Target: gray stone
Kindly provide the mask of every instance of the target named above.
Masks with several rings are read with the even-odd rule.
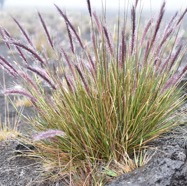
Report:
[[[64,181],[60,180],[56,182],[46,180],[46,182],[44,177],[42,177],[43,169],[43,168],[38,158],[34,158],[27,156],[19,156],[16,152],[16,147],[21,144],[17,141],[3,141],[5,142],[0,142],[0,186],[27,186],[25,185],[34,186],[64,186]],[[19,149],[20,151],[25,150],[23,149]]]
[[[172,186],[183,186],[187,185],[187,169],[186,154],[186,150],[178,145],[177,146],[174,142],[173,145],[166,145],[168,146],[163,145],[157,152],[149,163],[143,167],[140,168],[130,173],[121,176],[108,185],[109,186]]]

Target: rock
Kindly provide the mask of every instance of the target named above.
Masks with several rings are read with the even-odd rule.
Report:
[[[17,154],[16,152],[19,146],[19,150],[24,150],[22,144],[21,144],[17,141],[4,141],[0,143],[0,186],[27,186],[25,185],[34,186],[65,186],[65,184],[60,180],[56,182],[51,180],[46,180],[42,175],[43,171],[44,171],[41,163],[39,159],[40,158],[35,158],[27,156],[22,156]],[[33,148],[30,146],[28,146],[28,148]]]
[[[185,162],[185,164],[177,171],[176,172],[172,179],[171,184],[171,186],[186,186],[187,184],[187,162]]]
[[[186,149],[181,146],[179,146],[174,140],[172,145],[162,145],[157,152],[148,164],[130,173],[121,176],[108,185],[109,186],[183,186],[187,185],[187,167],[186,156],[187,154]]]
[[[21,185],[19,186],[26,185],[32,181],[34,181],[37,177],[39,173],[38,170],[39,170],[41,166],[39,162],[35,159],[27,157],[23,157],[15,156],[14,151],[14,150],[18,144],[18,142],[10,141],[12,142],[1,142],[0,145],[0,168],[1,166],[0,173],[0,185],[5,186],[16,186]],[[31,168],[32,166],[32,170]]]

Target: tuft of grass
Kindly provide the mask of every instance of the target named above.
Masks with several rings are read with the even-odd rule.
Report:
[[[16,139],[21,136],[20,132],[18,128],[18,125],[20,121],[21,113],[22,113],[20,109],[19,111],[18,114],[12,117],[10,115],[10,106],[14,106],[13,101],[15,101],[15,97],[10,98],[9,96],[8,99],[1,94],[1,101],[5,103],[2,104],[1,102],[1,106],[4,108],[1,108],[0,119],[0,142],[2,141],[6,141],[14,139]],[[4,72],[3,70],[2,76],[2,80],[1,89],[6,89],[5,76]],[[2,59],[4,59],[3,57]]]
[[[3,121],[1,118],[0,123],[0,142],[2,141],[13,140],[11,139],[16,139],[21,136],[21,132],[20,134],[18,127],[18,123],[20,122],[21,111],[20,110],[20,114],[11,119],[8,117],[10,116],[9,113],[9,104],[10,104],[6,98],[5,100],[5,117]]]
[[[17,130],[3,127],[4,124],[0,123],[0,141],[4,141],[12,139],[17,139],[20,134]]]
[[[187,9],[181,14],[173,17],[163,30],[163,18],[165,10],[165,2],[164,2],[156,19],[150,19],[143,29],[139,29],[138,0],[131,10],[131,31],[126,37],[126,20],[122,24],[119,17],[117,30],[111,35],[105,19],[99,19],[96,13],[92,12],[91,2],[87,0],[90,18],[91,36],[90,43],[84,42],[66,14],[56,5],[57,10],[64,20],[66,25],[69,42],[69,50],[65,50],[62,46],[54,43],[44,19],[39,12],[38,15],[49,45],[46,51],[39,51],[23,27],[14,19],[23,35],[24,40],[18,41],[10,35],[5,28],[0,29],[3,39],[9,48],[16,48],[24,63],[17,63],[16,67],[4,58],[0,56],[0,63],[14,78],[21,77],[21,88],[4,90],[4,94],[17,94],[27,97],[35,108],[39,115],[31,121],[36,133],[33,137],[33,144],[39,148],[37,152],[47,164],[49,174],[54,174],[54,170],[70,184],[83,185],[99,185],[106,182],[107,177],[114,177],[124,172],[130,171],[143,164],[146,156],[142,151],[147,143],[179,124],[179,117],[173,113],[184,103],[184,97],[181,90],[178,86],[187,69],[187,65],[179,71],[179,67],[185,53],[178,37],[181,21],[186,13]],[[33,60],[34,64],[29,63],[29,57]],[[51,58],[53,51],[55,55]]]
[[[27,98],[24,98],[16,100],[15,105],[17,107],[24,107],[22,106],[27,107],[31,107],[32,106],[32,102],[28,99]]]
[[[0,141],[4,141],[17,138],[19,136],[19,132],[15,129],[14,128],[12,129],[8,127],[5,126],[8,124],[0,123]]]

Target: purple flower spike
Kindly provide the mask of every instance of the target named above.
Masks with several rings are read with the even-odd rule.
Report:
[[[43,18],[39,12],[38,11],[38,15],[44,29],[47,36],[49,42],[52,48],[54,49],[53,41],[52,40],[46,25],[43,19]]]
[[[61,137],[65,136],[65,133],[63,131],[59,130],[57,130],[49,129],[49,130],[41,132],[33,136],[33,140],[36,141],[44,140],[50,138],[52,138],[56,136],[61,136]]]
[[[90,17],[92,17],[92,12],[91,7],[90,0],[87,0],[88,9],[89,11]]]
[[[3,93],[6,95],[16,94],[28,97],[33,103],[36,103],[37,101],[37,99],[29,93],[29,92],[22,88],[18,88],[20,89],[6,89]]]

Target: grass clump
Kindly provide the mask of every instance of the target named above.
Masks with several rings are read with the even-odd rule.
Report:
[[[5,97],[5,111],[3,119],[1,117],[0,122],[0,142],[9,140],[13,139],[17,139],[21,134],[18,128],[18,125],[20,121],[21,110],[19,115],[17,115],[11,119],[10,120],[9,109],[10,104],[8,100]]]
[[[69,43],[68,53],[63,47],[54,42],[41,14],[38,15],[45,32],[49,47],[56,57],[51,59],[48,51],[38,51],[27,33],[18,22],[14,19],[23,34],[26,44],[22,41],[18,41],[10,35],[6,29],[1,29],[2,37],[9,48],[14,47],[19,53],[24,63],[18,63],[16,67],[1,56],[0,64],[15,78],[21,77],[22,88],[5,90],[4,94],[17,94],[28,97],[39,115],[31,121],[37,134],[33,136],[33,141],[41,156],[48,164],[50,169],[57,168],[59,172],[70,184],[76,180],[76,185],[94,185],[99,182],[104,182],[106,175],[113,177],[117,176],[119,172],[126,172],[142,164],[143,158],[141,151],[148,142],[178,125],[178,117],[173,113],[183,104],[184,98],[178,86],[187,69],[187,65],[180,71],[179,66],[184,54],[183,48],[180,44],[178,36],[180,24],[187,10],[180,15],[174,15],[163,31],[161,27],[165,9],[165,2],[162,6],[157,19],[150,19],[143,30],[139,28],[137,12],[138,1],[132,6],[131,15],[131,33],[127,39],[126,34],[126,23],[120,24],[120,19],[113,39],[104,19],[100,20],[96,14],[92,12],[89,0],[87,0],[91,24],[91,44],[83,42],[75,28],[66,15],[59,7],[55,5],[58,11],[65,21]],[[28,57],[33,60],[34,64],[29,63]]]

